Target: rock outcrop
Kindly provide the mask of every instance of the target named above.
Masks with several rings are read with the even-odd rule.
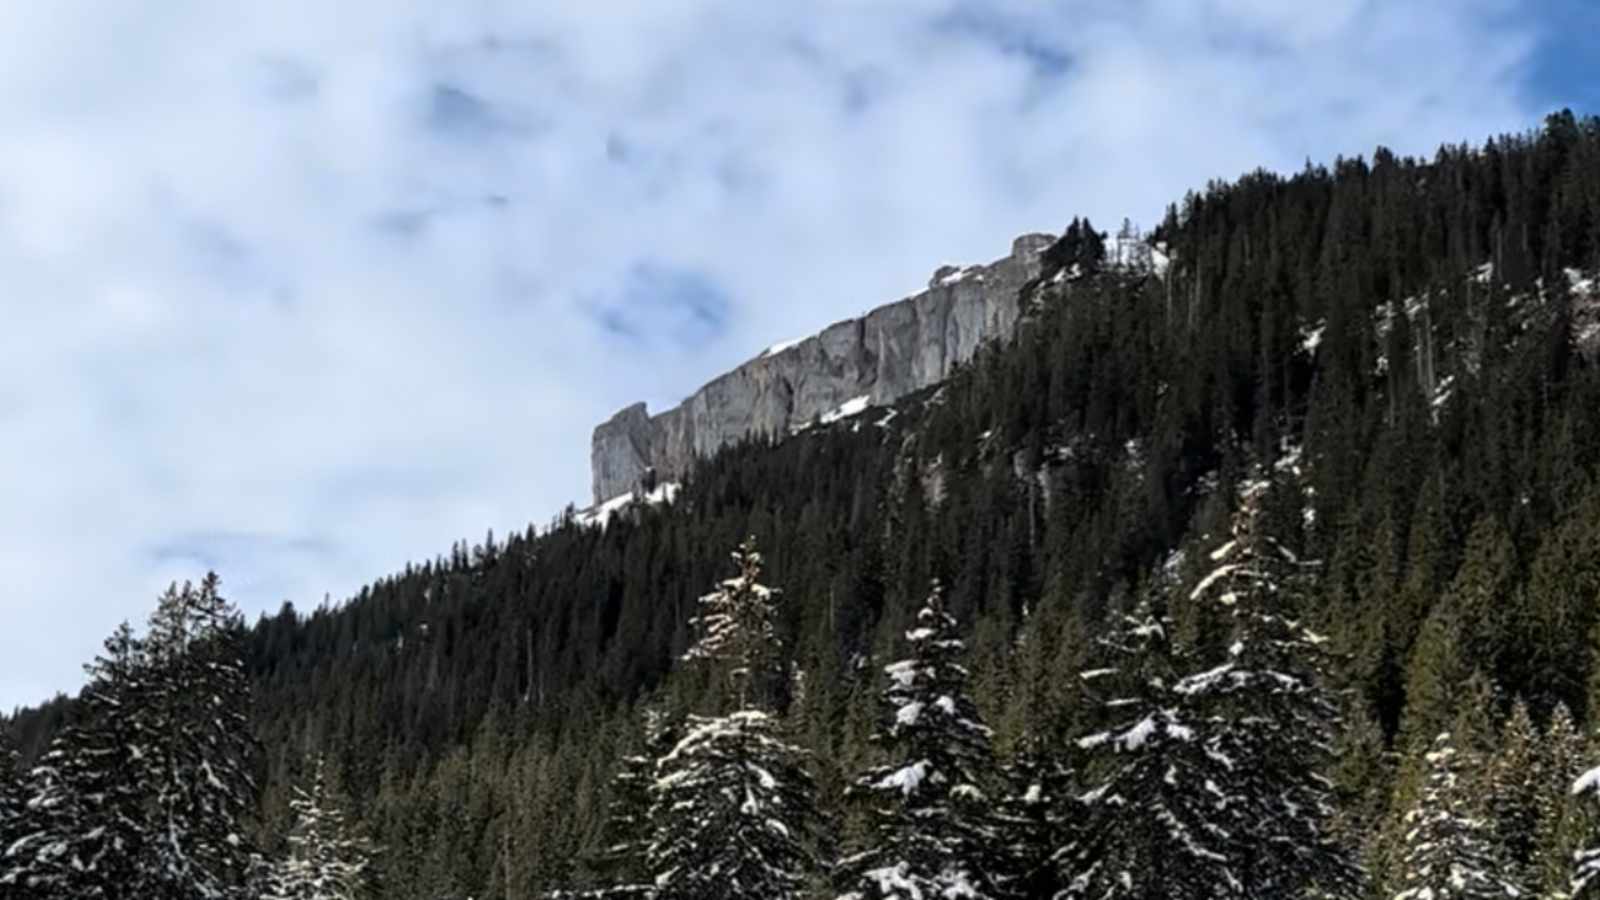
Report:
[[[1019,289],[1041,272],[1041,254],[1055,239],[1049,234],[1028,234],[1015,239],[1011,255],[985,266],[944,267],[935,271],[926,291],[875,309],[861,318],[841,321],[806,339],[775,347],[705,385],[676,407],[651,417],[644,403],[628,406],[594,429],[591,458],[595,504],[634,491],[644,480],[677,481],[697,459],[750,434],[784,435],[854,401],[882,405],[943,380],[955,365],[971,359],[985,340],[1010,338],[1020,317]]]

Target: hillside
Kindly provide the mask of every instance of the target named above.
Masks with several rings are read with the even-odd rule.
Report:
[[[972,851],[979,828],[943,846],[992,855],[993,895],[1050,896],[1043,887],[1153,867],[1163,842],[1111,814],[1160,795],[1171,820],[1210,815],[1160,786],[1167,770],[1249,796],[1259,785],[1186,750],[1182,731],[1280,710],[1281,696],[1239,673],[1301,672],[1329,708],[1302,742],[1259,744],[1223,729],[1207,748],[1266,755],[1323,814],[1314,844],[1334,864],[1304,867],[1333,896],[1391,897],[1422,885],[1417,821],[1478,836],[1481,868],[1542,897],[1568,886],[1571,852],[1594,836],[1588,806],[1565,788],[1596,756],[1586,742],[1600,698],[1600,120],[1556,114],[1539,130],[1410,160],[1385,151],[1285,175],[1255,172],[1176,201],[1148,241],[1166,249],[1165,265],[1128,264],[1084,221],[1037,253],[1038,270],[1002,277],[1008,324],[925,374],[830,386],[769,416],[743,400],[709,445],[695,440],[657,459],[654,421],[629,412],[629,459],[596,466],[596,502],[626,492],[651,469],[680,487],[587,521],[570,512],[549,525],[469,545],[378,580],[338,607],[265,616],[242,636],[263,795],[251,832],[276,851],[288,816],[289,784],[322,752],[337,792],[378,845],[374,897],[499,900],[644,878],[612,849],[629,756],[663,753],[664,732],[645,723],[751,711],[727,667],[681,661],[698,640],[697,601],[733,574],[727,554],[753,535],[776,595],[763,708],[799,749],[824,830],[814,877],[881,837],[880,806],[845,787],[897,758],[879,703],[885,665],[919,650],[928,621],[963,642],[971,705],[959,721],[985,721],[997,764],[973,776],[1018,836]],[[1204,885],[1255,878],[1245,896],[1280,896],[1261,873],[1294,870],[1252,850],[1245,837],[1166,868],[1153,896],[1215,896]],[[19,718],[13,730],[30,758],[73,712],[59,706]],[[1297,605],[1252,619],[1226,598],[1257,595]],[[808,367],[816,348],[801,344],[750,364]],[[1286,661],[1247,660],[1252,643],[1295,648]],[[1006,857],[1033,841],[1060,871]],[[1149,725],[1192,701],[1194,719]],[[865,394],[870,400],[830,418],[819,414]],[[1154,711],[1143,721],[1124,718],[1138,702]],[[1106,804],[1120,790],[1140,802]]]

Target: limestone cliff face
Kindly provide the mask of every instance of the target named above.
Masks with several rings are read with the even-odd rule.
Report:
[[[594,430],[591,457],[595,504],[632,491],[651,470],[662,481],[681,479],[696,459],[750,434],[783,435],[856,398],[866,397],[871,404],[885,404],[944,379],[956,364],[971,359],[984,341],[1011,337],[1021,314],[1017,291],[1041,271],[1040,255],[1054,240],[1049,234],[1029,234],[1015,239],[1011,255],[985,266],[939,268],[923,293],[872,310],[862,318],[841,321],[804,340],[769,351],[706,384],[678,406],[651,417],[643,402],[626,407]]]

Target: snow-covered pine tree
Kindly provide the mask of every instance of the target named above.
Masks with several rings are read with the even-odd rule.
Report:
[[[310,787],[294,786],[290,802],[291,821],[285,856],[271,863],[264,900],[355,900],[363,894],[374,848],[348,824],[328,785],[324,758],[319,757],[312,763]]]
[[[1227,781],[1221,781],[1233,822],[1226,852],[1246,896],[1264,898],[1297,897],[1313,889],[1323,897],[1350,897],[1359,894],[1362,877],[1353,857],[1335,838],[1335,792],[1328,777],[1339,720],[1338,707],[1327,685],[1331,679],[1326,639],[1305,625],[1309,588],[1317,564],[1303,561],[1270,531],[1262,510],[1274,485],[1262,470],[1242,484],[1228,540],[1209,554],[1213,565],[1190,592],[1190,603],[1214,603],[1232,618],[1232,642],[1221,665],[1182,680],[1175,689],[1214,712],[1217,728],[1207,744],[1210,752],[1226,762]]]
[[[236,608],[220,594],[218,576],[209,572],[199,584],[172,585],[159,600],[148,631],[149,701],[146,712],[155,735],[152,792],[155,815],[162,824],[163,838],[152,846],[153,872],[168,891],[205,900],[240,896],[249,875],[260,859],[250,844],[243,818],[255,807],[256,789],[251,772],[254,743],[248,724],[249,689],[242,654],[242,620]]]
[[[1470,767],[1448,731],[1438,735],[1425,757],[1427,772],[1416,806],[1407,813],[1396,900],[1485,900],[1518,896],[1515,887],[1503,879],[1504,862],[1495,845],[1493,830],[1475,805],[1470,782],[1463,774]]]
[[[13,823],[14,832],[6,836],[6,843],[0,847],[0,896],[7,899],[29,897],[51,900],[70,897],[76,888],[85,886],[89,876],[75,869],[72,860],[75,839],[89,831],[78,794],[67,782],[64,770],[72,757],[66,749],[70,732],[64,732],[53,740],[51,747],[28,775],[27,796],[21,818]]]
[[[659,900],[796,900],[809,894],[821,870],[817,849],[820,821],[806,753],[786,740],[768,703],[770,694],[763,686],[781,682],[784,672],[778,660],[775,627],[777,591],[760,584],[761,558],[751,538],[733,556],[740,573],[701,599],[700,638],[686,653],[685,660],[725,665],[738,688],[737,710],[722,716],[689,716],[682,738],[657,762],[650,809],[652,840],[645,854]]]
[[[1600,896],[1600,838],[1591,833],[1585,834],[1572,858],[1572,872],[1568,896],[1576,900],[1590,900]],[[1570,796],[1591,802],[1600,795],[1600,766],[1583,772],[1571,783]]]
[[[980,717],[969,690],[969,673],[960,660],[965,649],[954,618],[946,610],[936,581],[911,630],[905,634],[909,656],[884,667],[889,682],[882,696],[887,722],[872,738],[890,761],[860,776],[851,791],[876,803],[867,845],[840,863],[841,900],[918,900],[925,897],[956,897],[983,900],[1001,895],[994,876],[1005,868],[992,807],[997,778],[991,746],[992,733]]]
[[[145,794],[156,736],[145,714],[147,664],[144,645],[124,623],[105,642],[103,654],[85,668],[88,678],[69,723],[53,740],[27,779],[27,800],[19,837],[7,847],[0,865],[0,885],[7,885],[31,900],[106,900],[134,896],[159,896],[154,890],[147,850],[159,837],[159,825],[149,817]]]
[[[738,694],[737,710],[747,709],[770,701],[769,689],[782,681],[784,673],[776,664],[776,654],[781,644],[775,630],[779,589],[767,587],[759,582],[763,561],[752,536],[741,543],[732,555],[738,574],[721,582],[715,590],[699,599],[700,613],[690,621],[700,634],[683,658],[686,662],[720,664]]]
[[[1019,898],[1052,897],[1067,887],[1052,859],[1056,849],[1076,842],[1084,811],[1074,773],[1064,759],[1061,751],[1035,736],[1025,736],[1015,757],[1001,768],[1007,791],[999,804],[997,822],[1004,867],[998,880],[1006,895]]]
[[[22,838],[23,816],[26,800],[20,757],[8,727],[0,721],[0,876],[4,876],[6,849]],[[9,900],[20,895],[20,888],[0,884],[0,900]]]
[[[1086,807],[1081,835],[1052,855],[1060,878],[1067,886],[1064,897],[1075,900],[1222,900],[1244,896],[1243,886],[1227,855],[1236,825],[1224,786],[1229,779],[1229,761],[1209,751],[1215,728],[1210,718],[1196,707],[1193,696],[1176,690],[1178,659],[1170,642],[1171,622],[1150,598],[1142,599],[1132,610],[1118,616],[1100,643],[1108,665],[1079,673],[1093,691],[1110,690],[1097,704],[1111,727],[1079,739],[1078,746],[1090,754],[1091,788],[1081,797]]]
[[[763,710],[740,710],[721,717],[688,717],[685,737],[659,762],[651,815],[654,837],[647,853],[659,900],[795,900],[809,896],[820,867],[816,847],[819,822],[806,754],[783,738],[776,717]]]

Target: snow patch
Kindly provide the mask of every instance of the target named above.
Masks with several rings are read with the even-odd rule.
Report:
[[[1158,242],[1150,247],[1150,260],[1153,272],[1158,276],[1164,277],[1170,267],[1171,259],[1165,242]]]
[[[1308,353],[1314,355],[1322,342],[1326,329],[1325,323],[1319,322],[1316,326],[1301,330],[1301,346]]]
[[[1230,574],[1240,567],[1236,564],[1227,564],[1218,567],[1206,575],[1189,594],[1189,600],[1196,600],[1213,584],[1218,580]]]
[[[978,280],[981,280],[981,276],[982,266],[969,266],[961,267],[939,279],[940,286],[949,286],[960,282],[974,274],[978,274]]]
[[[1596,283],[1595,278],[1587,276],[1580,270],[1568,267],[1565,271],[1572,293],[1586,294],[1595,292]]]
[[[835,409],[825,413],[820,418],[820,424],[825,425],[858,415],[866,410],[870,404],[870,395],[861,395],[845,402]]]
[[[657,505],[674,502],[681,489],[681,485],[675,482],[666,482],[658,485],[650,491],[641,493],[636,491],[615,497],[585,511],[578,513],[574,518],[574,522],[581,526],[597,525],[602,528],[606,527],[613,516],[637,502],[647,505]]]
[[[1600,791],[1600,767],[1596,767],[1580,775],[1573,783],[1570,790],[1571,795],[1576,796],[1582,794]]]
[[[899,687],[903,689],[908,688],[916,677],[918,670],[914,662],[909,660],[903,660],[889,665],[884,668],[885,674]]]
[[[1297,478],[1302,475],[1303,446],[1296,444],[1290,444],[1286,442],[1283,446],[1281,455],[1274,463],[1273,467],[1276,472],[1289,474]]]
[[[774,356],[793,348],[804,342],[807,338],[803,337],[780,342],[769,347],[760,353],[760,357]]]
[[[1440,380],[1436,388],[1435,395],[1432,399],[1431,404],[1434,409],[1438,409],[1446,404],[1450,399],[1453,394],[1453,385],[1455,378],[1453,375]]]
[[[920,760],[886,776],[873,786],[880,789],[896,789],[907,795],[913,794],[927,777],[930,766],[926,760]]]

